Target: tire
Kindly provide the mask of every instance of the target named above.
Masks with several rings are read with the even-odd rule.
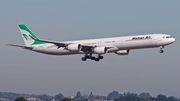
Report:
[[[91,57],[91,60],[95,60],[95,57]]]
[[[81,58],[82,61],[86,61],[86,58],[84,57]]]
[[[95,58],[95,61],[99,61],[100,59],[99,58]]]
[[[100,56],[97,58],[102,59],[103,59],[103,56]]]
[[[87,55],[87,56],[84,57],[87,59],[91,58]]]
[[[164,53],[164,51],[162,50],[160,50],[160,53]]]

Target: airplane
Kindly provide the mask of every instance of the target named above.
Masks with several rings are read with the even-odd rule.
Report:
[[[24,24],[20,24],[19,27],[20,31],[24,41],[25,45],[7,44],[10,46],[21,47],[21,48],[37,52],[52,55],[66,55],[81,54],[85,54],[84,57],[81,58],[82,61],[86,61],[88,59],[98,61],[102,59],[103,59],[103,55],[107,53],[114,53],[120,55],[128,55],[130,52],[130,50],[138,49],[151,48],[155,48],[159,47],[160,49],[160,51],[158,52],[162,53],[165,51],[163,50],[164,46],[166,46],[175,42],[175,37],[174,39],[171,35],[163,34],[155,34],[137,35],[133,36],[115,37],[107,38],[91,39],[85,40],[67,41],[63,42],[40,39]],[[96,57],[92,56],[92,54],[96,54],[98,56]]]

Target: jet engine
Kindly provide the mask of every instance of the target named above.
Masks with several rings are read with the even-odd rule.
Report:
[[[103,54],[107,53],[107,48],[105,47],[95,47],[93,51],[94,53],[99,54]]]
[[[122,55],[128,55],[130,50],[120,50],[114,53],[117,53],[115,54]]]
[[[72,51],[79,51],[81,47],[81,45],[79,44],[69,44],[66,48],[67,50]]]

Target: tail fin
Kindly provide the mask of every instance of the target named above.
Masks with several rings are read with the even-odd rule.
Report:
[[[27,46],[32,45],[40,44],[44,44],[45,43],[38,40],[35,40],[39,38],[24,24],[21,24],[20,26],[19,24],[19,28],[24,41]]]

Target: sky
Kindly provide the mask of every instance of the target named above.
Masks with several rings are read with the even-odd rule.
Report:
[[[130,0],[51,0],[31,0],[27,1],[21,0],[0,0],[0,32],[1,36],[0,41],[0,92],[11,92],[31,94],[43,94],[54,95],[61,93],[66,96],[76,95],[77,91],[81,91],[82,95],[86,92],[88,94],[92,91],[94,95],[102,95],[107,96],[109,92],[116,91],[120,93],[126,91],[134,93],[148,92],[153,96],[160,94],[164,94],[168,96],[174,96],[180,98],[180,70],[179,53],[180,49],[179,45],[180,29],[180,0],[151,0],[147,1],[141,0],[136,1]],[[11,43],[23,45],[24,43],[18,28],[18,24],[26,24],[39,38],[44,39],[58,41],[63,41],[98,38],[122,36],[157,33],[163,33],[172,35],[176,40],[176,42],[164,48],[165,53],[161,54],[159,52],[159,48],[152,49],[132,50],[128,56],[120,56],[113,53],[104,55],[104,59],[99,62],[91,61],[82,62],[80,58],[84,55],[58,56],[52,56],[33,52],[19,48],[7,46],[6,44]]]

